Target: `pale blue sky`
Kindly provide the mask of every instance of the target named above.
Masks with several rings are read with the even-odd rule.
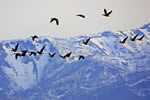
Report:
[[[89,34],[93,34],[104,31],[111,30],[126,30],[136,28],[140,26],[149,22],[150,22],[150,14],[149,12],[150,8],[149,3],[150,5],[150,0],[0,0],[0,14],[1,12],[0,19],[0,36],[1,34],[0,40],[16,39],[21,38],[25,38],[35,34],[43,36],[64,37],[68,37]],[[109,10],[113,10],[111,17],[107,18],[103,17],[105,16],[101,16],[101,13],[102,15],[104,7],[105,8]],[[55,17],[59,18],[60,22],[60,26],[56,26],[54,23],[49,23],[51,17]],[[80,13],[83,14],[87,17],[85,19],[81,19],[75,15]]]

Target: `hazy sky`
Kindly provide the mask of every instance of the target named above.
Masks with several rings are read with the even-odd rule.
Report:
[[[150,22],[150,0],[0,0],[0,40],[16,39],[28,37],[35,34],[43,36],[64,37],[66,37],[96,33],[108,30],[124,30],[136,28],[140,26],[149,22]],[[106,18],[100,14],[104,13],[103,12],[104,7],[105,8],[113,11],[110,18]],[[60,22],[60,26],[57,26],[53,23],[49,23],[51,17],[55,17],[59,18]],[[76,14],[80,14],[80,13],[85,15],[87,17],[84,19],[76,16]]]

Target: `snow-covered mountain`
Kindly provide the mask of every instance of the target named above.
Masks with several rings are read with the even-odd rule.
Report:
[[[128,31],[120,31],[116,32],[108,31],[100,33],[94,35],[90,35],[91,39],[88,45],[82,44],[82,41],[87,39],[89,36],[82,36],[63,39],[61,38],[43,37],[39,37],[34,43],[30,37],[26,39],[22,40],[6,40],[0,42],[0,100],[112,100],[150,100],[150,24],[147,24],[139,28]],[[18,42],[19,44],[18,52],[21,52],[21,50],[38,51],[45,45],[44,54],[42,55],[30,56],[20,57],[16,60],[14,54],[11,50]],[[126,36],[131,37],[135,36],[137,33],[139,38],[143,35],[145,36],[142,41],[137,40],[135,41],[130,41],[129,37],[125,44],[120,43]],[[64,55],[69,52],[72,52],[71,57],[67,59],[63,59],[58,55]],[[48,55],[49,52],[57,54],[54,58],[50,58]],[[78,60],[79,55],[84,55],[85,59]]]

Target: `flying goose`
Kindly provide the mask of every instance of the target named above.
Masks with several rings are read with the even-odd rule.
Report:
[[[32,41],[33,41],[39,37],[36,35],[32,36],[30,37],[32,37]]]
[[[89,37],[87,40],[82,42],[83,44],[88,45],[88,43],[91,38]]]
[[[70,53],[68,53],[65,55],[64,56],[60,55],[59,54],[60,57],[65,59],[70,57],[72,53],[71,51]]]
[[[85,16],[81,14],[77,14],[76,16],[78,16],[82,18],[85,18]]]
[[[56,53],[50,54],[52,53],[49,53],[49,57],[53,58],[54,57]]]
[[[14,49],[13,47],[11,51],[16,52],[18,52],[18,48],[19,44],[18,42],[17,44]]]
[[[132,38],[131,36],[130,39],[131,41],[135,41],[137,36],[138,36],[138,34],[136,35]]]
[[[21,56],[26,56],[26,53],[28,53],[28,50],[22,50],[22,52]]]
[[[50,22],[51,24],[54,20],[56,23],[56,25],[59,25],[59,20],[56,18],[51,18]]]
[[[78,59],[79,60],[86,58],[85,57],[81,55],[80,55]]]
[[[112,12],[112,10],[109,12],[108,13],[106,9],[104,9],[104,14],[102,14],[103,16],[108,17],[109,17]]]
[[[45,46],[43,46],[40,51],[36,52],[40,54],[44,54],[43,50],[45,49]]]
[[[144,34],[143,36],[136,40],[142,41],[143,37],[144,39]]]
[[[36,56],[36,52],[31,51],[29,55],[29,56],[33,55]]]

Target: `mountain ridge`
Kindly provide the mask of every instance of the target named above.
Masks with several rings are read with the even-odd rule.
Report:
[[[87,45],[82,44],[82,41],[87,39],[90,36],[82,36],[74,37],[66,39],[46,37],[40,37],[35,41],[33,43],[31,37],[23,40],[5,40],[0,43],[0,63],[0,81],[3,81],[0,84],[0,96],[2,99],[4,94],[7,100],[12,100],[9,98],[15,98],[17,95],[20,99],[18,100],[77,100],[78,96],[85,99],[85,94],[88,98],[89,96],[88,100],[93,100],[92,98],[96,98],[94,100],[99,100],[99,98],[103,98],[103,100],[109,100],[104,94],[108,92],[109,88],[115,91],[119,88],[124,89],[122,93],[131,93],[131,96],[128,100],[132,100],[131,97],[136,98],[136,100],[148,100],[150,88],[147,84],[149,83],[150,61],[150,24],[146,24],[141,27],[127,32],[121,31],[115,32],[107,31],[93,35],[90,35],[91,39]],[[40,50],[44,46],[46,46],[44,50],[45,54],[41,55],[33,56],[19,57],[16,61],[14,53],[10,49],[19,43],[18,51],[25,50],[36,51]],[[137,35],[135,34],[139,34],[138,38],[145,35],[142,42],[137,40],[134,42],[128,39],[125,44],[120,43],[121,40],[127,36],[131,37]],[[64,55],[69,52],[72,52],[70,59],[63,59],[58,56],[60,55]],[[57,54],[54,58],[50,58],[48,55],[49,52]],[[78,61],[78,55],[84,55],[85,59]],[[87,95],[90,93],[96,93],[97,90],[99,94]],[[119,94],[126,98],[125,94]],[[101,89],[105,91],[103,95]],[[27,96],[27,99],[23,98],[23,96]],[[139,86],[144,83],[146,83],[142,86]],[[120,100],[117,97],[116,100]]]

